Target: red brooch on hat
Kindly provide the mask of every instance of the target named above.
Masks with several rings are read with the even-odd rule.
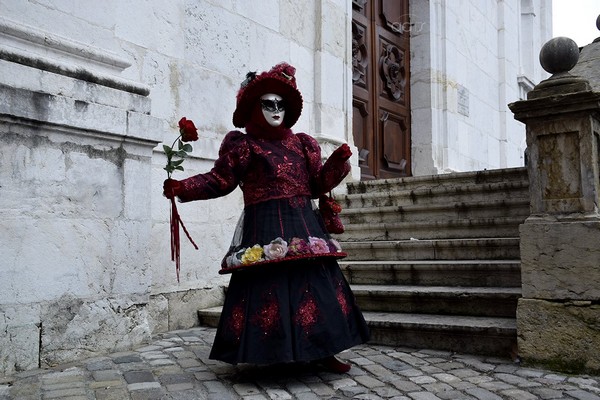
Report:
[[[285,100],[286,104],[286,111],[284,119],[285,127],[290,128],[297,122],[302,110],[302,96],[297,88],[295,76],[296,69],[292,66],[284,62],[276,65],[268,71],[257,75],[256,72],[249,72],[242,83],[237,95],[237,105],[233,115],[233,125],[242,129],[250,120],[253,108],[262,95],[269,93],[277,94]]]

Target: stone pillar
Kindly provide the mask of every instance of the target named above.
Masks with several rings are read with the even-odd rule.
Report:
[[[562,37],[553,39],[544,45],[540,54],[541,64],[552,76],[535,87],[528,95],[528,99],[510,104],[516,119],[526,124],[527,143],[529,155],[528,171],[530,184],[531,214],[520,228],[522,295],[517,307],[517,322],[519,353],[525,363],[539,365],[568,372],[585,372],[596,373],[600,371],[600,221],[599,206],[600,180],[599,176],[600,150],[600,92],[585,77],[568,73],[577,63],[580,54],[577,44],[570,39]],[[600,65],[600,59],[596,59],[596,72]]]

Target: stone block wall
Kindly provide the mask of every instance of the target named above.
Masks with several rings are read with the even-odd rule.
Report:
[[[558,221],[550,219],[531,218],[520,227],[522,284],[523,298],[519,300],[517,311],[517,324],[520,354],[527,364],[542,365],[551,369],[574,373],[598,373],[600,369],[600,252],[597,245],[600,241],[600,220],[596,218],[574,219],[570,221]]]
[[[521,355],[529,365],[540,365],[553,370],[574,373],[591,373],[596,374],[600,369],[600,328],[599,324],[600,310],[600,304],[589,301],[550,301],[531,298],[520,300],[518,310],[518,327],[520,342]]]
[[[149,338],[151,334],[147,309],[151,282],[148,248],[151,239],[150,198],[145,195],[150,189],[152,150],[158,141],[163,122],[148,115],[149,101],[142,95],[62,76],[6,60],[0,60],[1,68],[11,74],[3,76],[30,76],[20,83],[20,87],[0,82],[0,127],[2,150],[0,161],[1,236],[2,268],[0,272],[0,330],[8,334],[1,337],[0,370],[8,373],[93,355],[108,349],[124,349]]]

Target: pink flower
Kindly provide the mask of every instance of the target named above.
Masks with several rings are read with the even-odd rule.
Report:
[[[272,260],[281,258],[285,257],[288,251],[288,243],[279,237],[270,242],[271,243],[263,247],[264,251],[265,258],[268,260]]]
[[[324,254],[329,253],[329,247],[327,242],[323,239],[315,237],[309,237],[309,247],[312,253],[315,254]]]
[[[336,240],[332,238],[333,239],[330,239],[328,243],[330,251],[330,252],[334,253],[337,252],[341,252],[342,250],[340,243]]]
[[[306,241],[302,239],[295,237],[296,238],[292,238],[288,246],[288,254],[291,255],[295,255],[308,254],[311,252],[309,247]]]

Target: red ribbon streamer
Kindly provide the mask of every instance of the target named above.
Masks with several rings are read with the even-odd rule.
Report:
[[[174,196],[171,196],[171,211],[170,220],[171,242],[171,258],[176,264],[176,271],[178,284],[180,281],[180,239],[179,224],[183,228],[184,232],[197,251],[199,249],[191,237],[179,215],[176,204]]]

